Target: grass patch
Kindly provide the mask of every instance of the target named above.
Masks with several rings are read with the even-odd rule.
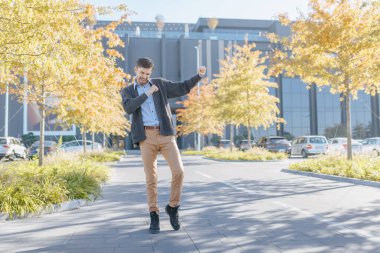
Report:
[[[108,150],[110,151],[100,152],[89,152],[85,154],[81,153],[80,156],[83,158],[96,162],[110,162],[119,161],[121,157],[122,156],[126,154],[124,151],[114,151]]]
[[[44,166],[38,167],[38,161],[23,161],[8,163],[4,163],[0,169],[0,213],[8,214],[9,218],[22,217],[30,213],[37,214],[45,208],[66,201],[74,199],[86,199],[90,200],[95,199],[101,195],[101,186],[109,177],[109,169],[105,166],[94,162],[88,159],[81,158],[77,155],[69,154],[61,154],[47,158]]]
[[[205,151],[201,150],[202,151],[192,150],[185,150],[181,152],[183,155],[204,155],[205,153]]]
[[[317,173],[322,174],[326,174],[345,177],[352,178],[367,180],[376,181],[380,182],[380,159],[377,157],[361,155],[357,156],[354,156],[352,161],[348,161],[345,156],[323,156],[313,159],[309,159],[299,163],[290,164],[289,168],[295,170]]]
[[[184,155],[204,155],[211,152],[216,152],[221,151],[221,150],[213,146],[207,146],[203,148],[204,149],[199,151],[197,150],[190,150],[192,149],[182,151],[181,153]]]
[[[191,150],[183,151],[182,154],[189,155],[203,155],[204,157],[223,160],[236,161],[267,161],[280,160],[287,159],[287,155],[284,153],[273,153],[261,148],[253,148],[248,151],[241,151],[233,150],[231,153],[229,150],[209,148],[201,151],[197,151]]]

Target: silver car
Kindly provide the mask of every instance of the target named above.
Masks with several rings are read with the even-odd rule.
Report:
[[[84,148],[84,141],[82,140],[77,140],[68,142],[62,144],[61,148],[64,152],[73,153],[79,152],[83,152]],[[86,150],[89,151],[93,151],[91,150],[98,151],[103,151],[103,148],[101,144],[97,142],[92,143],[92,141],[86,141]],[[94,144],[94,149],[92,149],[93,145],[91,144]]]
[[[12,137],[0,137],[0,159],[5,158],[3,157],[8,158],[11,160],[15,160],[17,157],[25,159],[27,158],[27,150],[26,148],[20,139]]]
[[[339,138],[335,138],[329,139],[329,154],[343,154],[347,153],[347,138],[345,137],[337,137]],[[362,144],[357,141],[353,139],[352,140],[352,153],[354,154],[358,154],[360,153],[362,148]]]
[[[363,153],[376,152],[377,155],[380,155],[380,137],[375,137],[373,138],[369,138],[362,141],[362,151]]]
[[[311,155],[326,154],[328,149],[328,142],[325,136],[300,136],[293,140],[292,145],[291,151],[291,155],[300,155],[304,158],[306,158]]]

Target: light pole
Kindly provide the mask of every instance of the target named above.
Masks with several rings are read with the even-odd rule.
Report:
[[[197,71],[199,71],[200,63],[200,54],[199,56],[200,51],[199,49],[200,45],[200,41],[199,41],[197,46],[193,47],[196,49],[197,65]],[[197,145],[196,146],[196,150],[201,150],[201,142],[200,144],[201,139],[201,135],[198,131],[196,134]],[[199,98],[200,94],[200,82],[198,82],[197,85],[197,95]]]

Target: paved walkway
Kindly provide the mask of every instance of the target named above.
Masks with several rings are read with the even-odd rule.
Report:
[[[176,252],[348,252],[380,252],[380,189],[285,173],[280,171],[298,159],[281,162],[254,163],[250,162],[220,162],[187,156],[183,157],[186,173],[182,207],[180,213],[183,227],[178,231],[173,231],[170,226],[168,217],[163,210],[169,196],[170,172],[164,160],[159,158],[159,202],[162,209],[161,218],[161,233],[157,235],[148,234],[149,217],[146,209],[144,175],[142,166],[139,156],[131,155],[111,167],[113,171],[112,179],[104,190],[104,198],[91,205],[77,210],[48,215],[38,218],[0,222],[0,252],[76,252],[80,253],[115,252],[161,252],[165,253]]]

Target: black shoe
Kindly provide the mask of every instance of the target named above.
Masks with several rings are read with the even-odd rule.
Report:
[[[175,231],[180,229],[180,225],[179,218],[178,210],[180,206],[174,207],[174,208],[168,205],[165,208],[166,213],[170,216],[170,221],[171,225]]]
[[[156,234],[160,233],[160,231],[159,216],[157,212],[153,211],[154,212],[150,212],[150,216],[151,220],[149,231],[152,234]]]

